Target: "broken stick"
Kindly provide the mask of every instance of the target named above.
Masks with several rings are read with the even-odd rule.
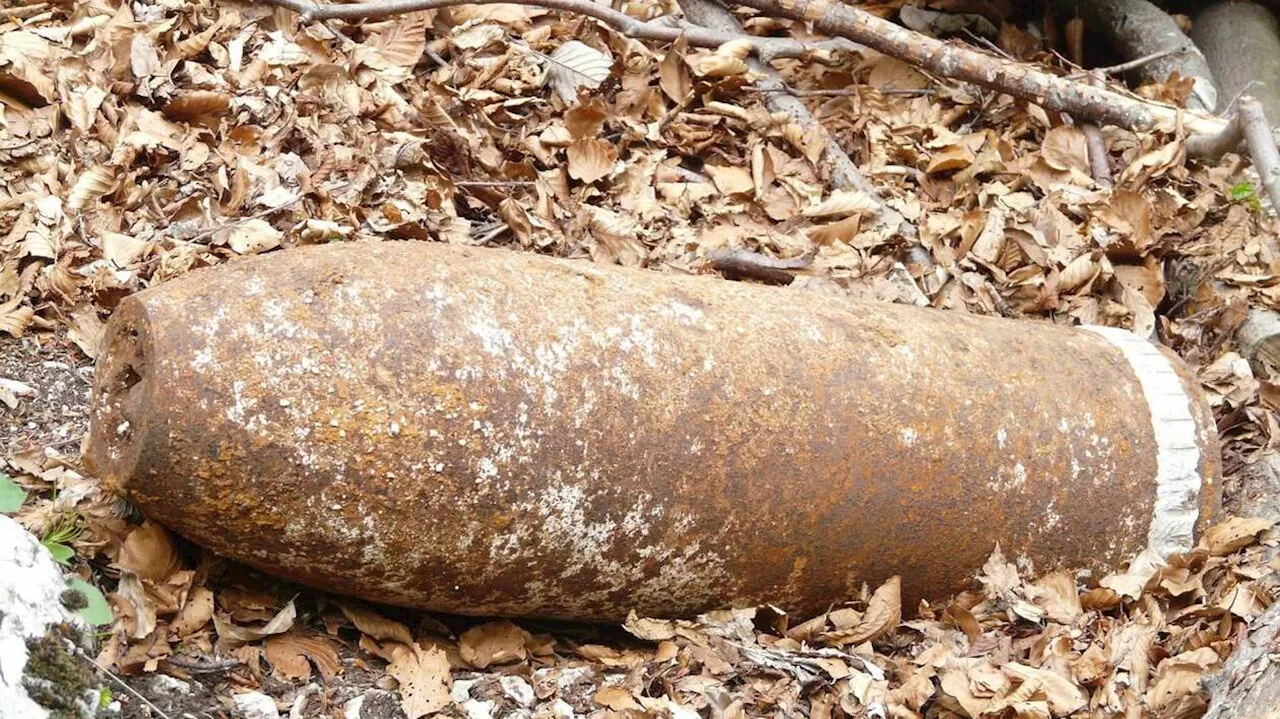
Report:
[[[920,34],[884,20],[856,7],[826,0],[738,0],[738,4],[747,6],[769,15],[809,21],[820,32],[849,39],[907,63],[941,76],[973,83],[1040,105],[1049,110],[1067,113],[1077,118],[1139,131],[1159,130],[1172,131],[1180,126],[1191,134],[1214,134],[1226,127],[1223,119],[1091,86],[1034,69],[1021,63],[996,57]]]

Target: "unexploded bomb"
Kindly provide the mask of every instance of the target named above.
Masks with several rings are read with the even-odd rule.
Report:
[[[110,323],[97,376],[86,460],[148,515],[219,553],[304,584],[378,601],[465,614],[619,620],[631,610],[650,616],[687,615],[707,608],[768,602],[803,616],[898,573],[908,602],[962,589],[998,541],[1006,554],[1043,571],[1060,565],[1108,572],[1145,548],[1161,554],[1188,548],[1215,508],[1219,470],[1213,419],[1190,374],[1172,354],[1122,330],[1076,329],[880,303],[863,303],[792,290],[545,258],[523,253],[422,243],[372,242],[309,247],[200,270],[122,301]]]

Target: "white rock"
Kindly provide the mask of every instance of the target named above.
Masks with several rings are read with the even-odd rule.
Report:
[[[467,714],[468,719],[493,719],[493,709],[496,703],[489,701],[469,700],[462,705]]]
[[[358,695],[347,702],[344,706],[343,711],[343,715],[345,719],[360,719],[360,715],[365,699],[364,695]]]
[[[67,623],[82,631],[87,628],[78,615],[62,606],[61,595],[67,588],[62,572],[46,548],[12,518],[0,515],[0,717],[20,717],[24,719],[44,719],[50,714],[29,697],[23,685],[24,673],[28,660],[27,639],[44,636],[51,625]],[[96,691],[84,698],[86,713],[96,705]]]
[[[531,684],[521,677],[513,675],[503,675],[498,679],[505,695],[521,706],[529,707],[535,703],[535,693]]]
[[[191,689],[188,682],[163,674],[158,674],[153,676],[151,683],[152,690],[160,694],[179,694],[184,695],[189,693]]]
[[[235,706],[243,719],[281,719],[274,699],[260,692],[252,691],[234,696]]]

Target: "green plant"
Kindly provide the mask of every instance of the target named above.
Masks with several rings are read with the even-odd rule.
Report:
[[[83,531],[74,515],[65,515],[57,520],[52,527],[42,538],[42,544],[47,548],[58,563],[68,566],[75,555],[75,550],[70,546],[72,542],[79,538]]]
[[[7,474],[0,472],[0,513],[12,513],[18,511],[27,499],[27,492]]]
[[[1248,182],[1243,182],[1229,188],[1228,195],[1232,201],[1245,202],[1253,211],[1259,211],[1261,207],[1256,191],[1252,183]]]
[[[105,710],[111,703],[113,699],[113,695],[110,689],[106,687],[102,687],[99,692],[98,709],[101,710]]]
[[[101,591],[92,584],[76,576],[72,576],[67,578],[67,584],[70,589],[78,592],[84,596],[85,600],[84,605],[76,610],[85,621],[92,626],[102,626],[111,624],[114,618],[111,608]]]

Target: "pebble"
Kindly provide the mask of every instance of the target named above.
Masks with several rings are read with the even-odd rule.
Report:
[[[234,701],[239,714],[245,719],[280,719],[279,712],[274,700],[267,695],[260,692],[252,691],[234,696]]]

